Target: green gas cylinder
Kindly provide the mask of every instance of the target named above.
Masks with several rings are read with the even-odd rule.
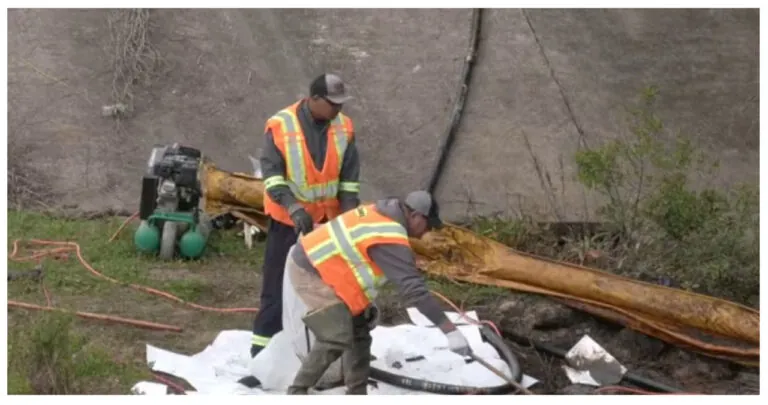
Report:
[[[186,231],[181,238],[178,245],[180,254],[184,257],[194,259],[201,257],[204,252],[211,229],[210,222],[207,217],[202,214],[200,220],[196,226]]]
[[[138,250],[145,253],[155,253],[158,251],[160,244],[160,231],[156,226],[149,224],[146,220],[142,220],[134,235],[134,243]]]

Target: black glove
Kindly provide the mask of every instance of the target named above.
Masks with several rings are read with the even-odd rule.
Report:
[[[379,319],[380,312],[377,306],[373,302],[364,310],[364,315],[367,323],[370,330],[372,330],[377,326]]]
[[[290,216],[294,224],[297,233],[303,234],[307,234],[312,231],[314,226],[312,218],[306,211],[304,208],[297,204],[289,209]]]

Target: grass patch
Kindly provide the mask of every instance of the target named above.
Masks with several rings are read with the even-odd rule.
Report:
[[[67,314],[44,313],[29,317],[27,325],[10,329],[8,350],[9,354],[9,373],[8,390],[9,394],[63,395],[68,394],[83,394],[92,392],[93,384],[100,384],[123,386],[130,386],[141,379],[150,377],[148,370],[133,363],[122,363],[115,360],[102,348],[89,345],[89,339],[73,329],[73,318]]]
[[[257,269],[260,265],[262,257],[260,248],[249,250],[225,232],[213,232],[203,259],[197,261],[179,260],[163,262],[153,256],[138,253],[133,244],[132,235],[135,230],[135,225],[127,227],[117,239],[110,243],[109,239],[122,222],[122,218],[109,218],[94,220],[63,218],[36,212],[18,211],[8,211],[8,249],[12,251],[14,239],[28,240],[33,239],[77,242],[81,247],[84,258],[98,271],[107,276],[129,283],[150,283],[156,288],[173,290],[182,294],[198,295],[206,290],[198,279],[176,280],[171,276],[158,280],[157,274],[164,271],[170,275],[183,270],[188,276],[197,275],[205,276],[207,272],[220,267],[236,266]],[[111,282],[100,280],[86,270],[73,253],[68,260],[47,260],[45,264],[46,285],[68,293],[91,294],[104,293],[115,286]],[[9,267],[16,269],[32,269],[36,263],[19,263],[9,261]]]
[[[137,283],[168,292],[184,300],[215,307],[258,307],[259,278],[263,244],[248,250],[232,230],[213,232],[205,256],[199,261],[177,260],[165,262],[151,256],[138,253],[133,246],[133,236],[137,223],[127,226],[114,242],[108,242],[124,218],[83,219],[59,217],[36,212],[8,211],[8,251],[13,250],[13,241],[36,239],[77,242],[81,247],[83,257],[98,271],[121,282],[117,284],[97,277],[84,268],[72,251],[63,257],[48,256],[42,261],[43,281],[21,278],[8,283],[8,299],[46,306],[46,300],[42,285],[48,290],[54,307],[171,324],[185,328],[182,333],[161,332],[79,318],[66,314],[32,311],[9,307],[9,392],[15,394],[127,394],[136,382],[151,378],[145,359],[145,343],[185,353],[199,352],[223,329],[250,329],[253,313],[226,314],[196,310],[169,300],[132,289],[125,283]],[[19,262],[8,259],[9,271],[26,271],[37,267],[37,262]],[[45,247],[22,244],[18,256],[23,257]]]
[[[200,280],[192,279],[183,279],[185,280],[172,281],[167,284],[167,291],[187,301],[194,301],[206,294],[212,293],[214,287]]]

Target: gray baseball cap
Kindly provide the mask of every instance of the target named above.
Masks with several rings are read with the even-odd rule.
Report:
[[[421,190],[410,192],[406,197],[404,203],[411,209],[426,217],[427,223],[429,229],[440,229],[443,225],[442,221],[439,216],[439,207],[437,201],[434,200],[429,192]]]
[[[310,85],[310,96],[316,96],[324,98],[335,104],[343,104],[353,99],[347,92],[345,83],[337,74],[326,73],[315,78]]]

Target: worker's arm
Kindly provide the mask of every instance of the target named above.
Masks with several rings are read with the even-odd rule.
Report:
[[[429,291],[423,276],[417,268],[412,250],[407,246],[391,244],[378,244],[370,248],[368,252],[369,256],[381,269],[389,281],[395,285],[407,307],[415,307],[446,334],[456,330],[456,326],[446,317],[438,301]]]
[[[297,200],[288,186],[285,180],[286,173],[285,162],[280,152],[275,145],[272,131],[268,130],[265,135],[264,144],[260,159],[265,188],[270,197],[276,202],[287,209],[293,204],[297,203]]]
[[[341,211],[345,212],[359,205],[359,199],[358,195],[360,190],[359,178],[360,174],[359,154],[355,142],[355,138],[352,138],[348,144],[344,154],[340,174],[339,194],[338,195],[341,207]]]

